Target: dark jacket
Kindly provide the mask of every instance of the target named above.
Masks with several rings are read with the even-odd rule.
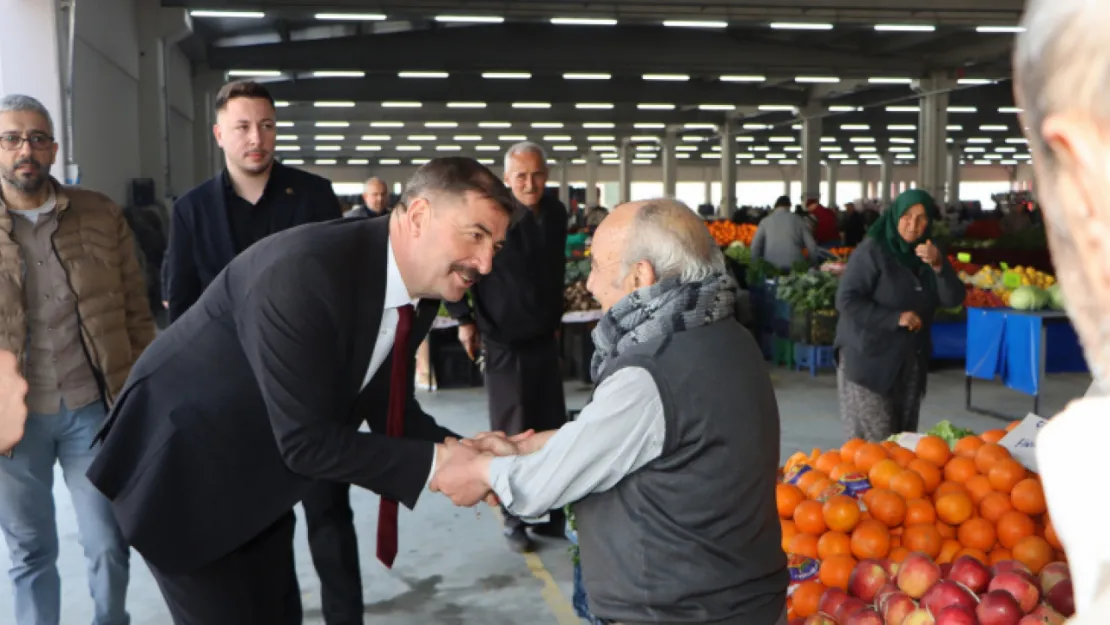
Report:
[[[495,257],[491,273],[481,279],[471,290],[474,306],[473,314],[466,299],[447,304],[448,313],[461,322],[476,321],[483,338],[504,345],[550,339],[560,329],[564,305],[563,296],[566,261],[567,210],[558,199],[546,195],[538,205],[542,218],[538,220],[531,210],[523,210],[520,218],[509,231],[504,246]]]
[[[166,282],[163,292],[169,303],[170,320],[175,320],[197,301],[207,287],[238,253],[231,229],[222,173],[191,190],[175,202],[170,231],[170,241],[166,256]],[[277,232],[302,224],[341,218],[341,208],[330,181],[322,177],[274,162],[268,185],[281,197],[269,199],[276,203],[271,232]]]
[[[846,378],[883,396],[891,392],[901,370],[910,357],[915,357],[926,363],[931,353],[930,325],[937,309],[959,306],[964,301],[966,289],[959,277],[945,258],[941,273],[936,276],[937,287],[936,294],[924,287],[916,274],[900,263],[869,237],[859,245],[851,256],[839,283],[836,304],[839,315],[836,345],[841,350]],[[922,319],[923,329],[914,334],[899,326],[900,315],[906,311],[913,311]],[[928,367],[922,366],[920,370],[925,373]]]
[[[424,413],[414,398],[412,376],[407,380],[405,438],[385,438],[392,355],[386,358],[365,390],[361,390],[378,334],[386,283],[388,220],[349,220],[308,225],[266,238],[236,258],[188,312],[161,334],[140,358],[100,434],[104,444],[87,473],[92,482],[109,500],[125,537],[148,562],[167,574],[194,571],[239,547],[290,511],[319,479],[352,483],[413,508],[428,479],[436,443],[453,434]],[[426,299],[419,306],[407,353],[411,360],[435,318],[440,302]],[[361,422],[369,423],[371,433],[358,432]]]

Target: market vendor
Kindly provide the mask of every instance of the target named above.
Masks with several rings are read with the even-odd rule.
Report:
[[[810,262],[814,262],[821,257],[820,249],[805,219],[791,212],[791,203],[789,197],[783,196],[776,201],[771,214],[761,221],[752,242],[751,249],[752,262],[763,260],[782,270],[790,270],[795,263],[807,261],[802,250],[808,250]]]
[[[917,430],[931,350],[930,325],[937,309],[960,306],[965,298],[965,286],[944,255],[930,240],[930,228],[939,215],[933,198],[925,191],[915,189],[902,193],[869,230],[869,236],[854,251],[840,280],[837,296],[838,322],[836,344],[838,351],[838,387],[841,417],[848,437],[880,442],[895,433]]]
[[[533,517],[572,502],[578,533],[583,580],[593,615],[617,623],[760,625],[785,624],[784,606],[788,580],[775,499],[780,437],[779,413],[769,373],[754,338],[733,318],[738,290],[717,247],[696,214],[679,201],[663,199],[621,205],[599,228],[593,242],[589,288],[606,313],[593,333],[596,350],[591,368],[598,387],[576,421],[522,441],[513,455],[446,467],[432,487],[448,495],[478,484],[493,491],[513,515]]]

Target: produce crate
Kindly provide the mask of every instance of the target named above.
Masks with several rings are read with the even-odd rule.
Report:
[[[773,364],[789,368],[793,368],[794,364],[794,343],[788,339],[775,337],[774,342]]]
[[[791,339],[791,327],[793,312],[791,305],[787,302],[776,298],[772,326],[773,331],[776,337],[783,339]]]
[[[835,341],[838,317],[836,310],[823,310],[819,311],[794,311],[790,318],[788,339],[796,343],[823,346],[832,345]]]
[[[835,349],[831,346],[824,346],[801,344],[794,344],[794,367],[795,371],[809,370],[812,377],[816,377],[818,370],[831,369],[835,370],[836,366],[835,357]]]

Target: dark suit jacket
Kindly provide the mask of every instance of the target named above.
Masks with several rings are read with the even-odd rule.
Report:
[[[206,288],[237,254],[229,220],[222,173],[210,179],[191,190],[175,202],[172,217],[169,246],[166,255],[164,297],[168,302],[171,321],[175,320],[197,301]],[[309,223],[341,218],[341,207],[329,181],[322,177],[274,162],[270,180],[282,188],[275,190],[283,196],[270,199],[275,203],[274,232]]]
[[[413,507],[428,478],[434,452],[432,443],[454,435],[425,414],[413,397],[413,376],[407,380],[404,438],[387,438],[385,431],[392,357],[387,357],[364,392],[360,390],[371,359],[384,305],[389,220],[350,219],[303,226],[268,237],[236,258],[189,311],[156,339],[140,358],[102,430],[103,446],[88,472],[89,479],[109,498],[124,535],[149,563],[165,573],[194,571],[239,547],[292,509],[317,478],[352,483]],[[440,301],[427,299],[420,304],[406,354],[410,362],[434,320]],[[373,433],[356,431],[365,420]]]

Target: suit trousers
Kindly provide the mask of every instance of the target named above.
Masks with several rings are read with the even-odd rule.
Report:
[[[167,574],[148,564],[168,606],[174,625],[302,625],[303,615],[294,561],[293,542],[295,516],[292,510],[253,539],[216,561],[196,571],[179,574]]]
[[[362,625],[364,609],[358,543],[349,496],[350,487],[348,483],[322,481],[315,484],[302,501],[305,514],[309,547],[314,566],[321,583],[322,614],[326,625]]]

